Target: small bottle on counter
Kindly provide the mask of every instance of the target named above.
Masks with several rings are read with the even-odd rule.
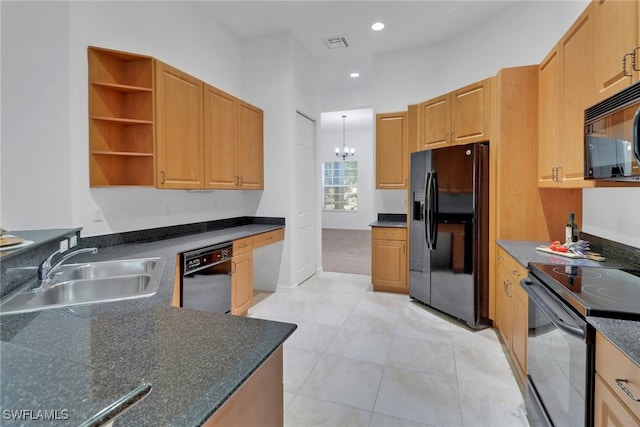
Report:
[[[569,220],[565,227],[565,243],[570,244],[568,243],[577,242],[579,238],[578,227],[575,221],[574,213],[569,213]]]

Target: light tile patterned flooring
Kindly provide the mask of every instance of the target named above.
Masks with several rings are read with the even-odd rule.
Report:
[[[260,301],[249,310],[249,316],[295,323],[299,327],[284,345],[285,426],[491,426],[527,426],[522,397],[496,334],[492,328],[474,332],[459,323],[409,300],[408,296],[371,291],[370,276],[323,272],[311,278],[291,292],[277,292]]]

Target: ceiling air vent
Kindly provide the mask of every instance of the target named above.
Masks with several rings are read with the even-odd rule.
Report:
[[[335,37],[331,37],[323,40],[326,45],[329,49],[337,49],[349,47],[349,43],[348,42],[344,36],[339,36]]]

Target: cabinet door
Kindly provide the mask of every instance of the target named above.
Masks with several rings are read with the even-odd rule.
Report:
[[[422,149],[434,148],[440,145],[444,145],[449,142],[451,125],[450,108],[450,95],[447,94],[422,103],[420,105],[420,114],[422,122]]]
[[[376,114],[376,189],[406,189],[408,178],[408,117],[407,112]]]
[[[245,315],[252,303],[253,291],[253,271],[252,252],[247,252],[233,257],[232,274],[232,305],[231,314],[238,315]]]
[[[205,85],[204,92],[204,144],[206,188],[233,189],[237,186],[236,160],[237,144],[236,146],[237,132],[237,98],[209,85]]]
[[[238,111],[237,163],[237,173],[240,178],[240,186],[244,189],[263,189],[264,185],[263,170],[263,110],[239,100]]]
[[[499,265],[497,269],[497,275],[495,295],[496,301],[496,325],[503,340],[507,348],[510,348],[511,336],[510,309],[510,300],[509,295],[511,283],[507,272]]]
[[[594,84],[593,49],[593,29],[592,8],[595,3],[591,4],[574,24],[561,42],[563,77],[563,102],[561,143],[559,162],[560,169],[559,174],[560,186],[568,188],[590,187],[594,185],[593,181],[584,181],[584,110],[595,103],[596,97],[593,90]]]
[[[596,373],[595,378],[594,415],[594,427],[640,427],[640,421],[630,413],[629,409],[618,399],[598,373]]]
[[[538,78],[538,169],[538,187],[556,187],[557,184],[554,179],[554,171],[557,164],[558,154],[558,146],[560,138],[560,130],[562,106],[562,73],[560,53],[560,46],[556,44],[554,48],[540,64]]]
[[[406,269],[407,263],[406,258],[407,254],[406,249],[406,241],[392,240],[372,240],[372,281],[375,290],[382,291],[391,291],[407,293],[407,273]]]
[[[639,6],[637,1],[600,0],[594,3],[593,9],[594,27],[594,34],[593,57],[598,59],[595,62],[595,77],[597,96],[597,102],[618,92],[632,83],[632,76],[625,76],[621,64],[622,57],[631,51],[638,43],[639,32],[638,11]],[[627,56],[627,70],[631,71],[631,58]]]
[[[511,302],[512,306],[511,312],[512,316],[511,321],[512,328],[511,333],[511,356],[522,384],[526,382],[527,362],[527,346],[528,324],[528,295],[522,288],[518,282],[514,282],[512,290]]]
[[[453,92],[450,99],[451,103],[451,125],[449,141],[456,144],[464,144],[474,142],[487,141],[490,137],[490,116],[491,112],[490,97],[490,79],[487,79],[464,87]]]
[[[156,182],[158,188],[177,189],[204,188],[203,135],[203,82],[181,71],[156,60],[156,132],[157,154],[157,177]]]

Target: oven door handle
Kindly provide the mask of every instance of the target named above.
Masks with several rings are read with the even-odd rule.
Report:
[[[570,316],[568,312],[558,302],[554,301],[554,297],[549,295],[534,282],[528,279],[522,279],[521,285],[535,304],[549,319],[557,328],[584,341],[586,337],[586,332],[580,327],[566,323],[562,318],[560,313],[565,313]]]

